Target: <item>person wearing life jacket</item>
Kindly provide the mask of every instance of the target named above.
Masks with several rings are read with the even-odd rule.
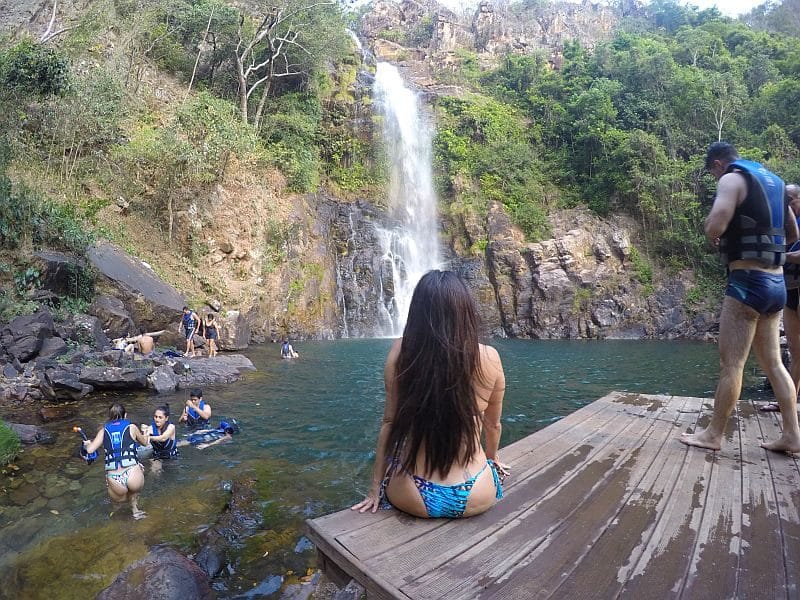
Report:
[[[281,348],[281,358],[286,359],[296,358],[300,356],[294,349],[288,339],[284,339]]]
[[[779,320],[786,298],[782,267],[786,257],[786,246],[798,240],[798,226],[786,201],[784,181],[758,163],[741,159],[733,146],[726,142],[717,142],[709,146],[704,167],[719,182],[713,205],[704,225],[706,235],[710,242],[718,247],[728,271],[728,279],[719,325],[720,378],[716,389],[713,413],[708,426],[703,430],[683,434],[680,439],[684,444],[714,450],[720,449],[728,419],[740,396],[744,367],[752,345],[762,369],[766,372],[782,414],[783,432],[778,441],[761,443],[762,448],[779,452],[800,452],[800,433],[796,409],[796,389],[781,359],[779,340]]]
[[[178,442],[178,446],[192,445],[201,450],[215,445],[228,442],[232,440],[234,435],[238,434],[240,430],[237,420],[232,418],[227,420],[221,420],[218,427],[213,429],[205,429],[197,430]]]
[[[184,357],[193,357],[195,354],[195,349],[193,339],[194,334],[201,324],[201,320],[197,314],[187,306],[184,306],[182,310],[181,326],[184,332],[186,343]]]
[[[176,429],[174,424],[170,422],[170,414],[169,403],[163,405],[156,408],[154,412],[152,423],[149,427],[149,434],[148,439],[153,448],[153,459],[167,459],[176,458],[178,454],[176,439]]]
[[[784,267],[784,278],[787,291],[787,301],[784,310],[784,325],[787,342],[791,358],[790,373],[796,389],[800,384],[800,240],[789,248],[786,255],[786,263]],[[795,216],[800,229],[800,186],[794,184],[786,185],[786,192],[789,202],[789,206]]]
[[[109,409],[109,420],[98,432],[93,440],[84,441],[85,450],[90,453],[98,450],[102,445],[105,455],[105,472],[107,489],[110,499],[114,502],[130,502],[134,519],[139,520],[147,515],[138,508],[138,497],[144,485],[144,469],[137,459],[136,449],[137,443],[147,445],[147,436],[128,420],[125,408],[121,403],[113,403]]]
[[[179,421],[186,423],[188,427],[194,429],[208,427],[211,416],[211,405],[205,402],[202,396],[202,389],[196,388],[190,391],[190,396],[187,400],[182,414]]]

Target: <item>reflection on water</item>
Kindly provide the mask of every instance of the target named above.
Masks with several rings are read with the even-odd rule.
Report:
[[[314,553],[302,539],[303,520],[348,506],[366,491],[371,469],[370,460],[383,407],[382,365],[391,340],[343,340],[299,344],[300,360],[280,361],[278,347],[269,345],[247,351],[259,371],[247,375],[245,381],[204,391],[216,417],[235,416],[242,428],[234,443],[202,450],[185,448],[179,460],[166,463],[160,475],[148,471],[140,505],[149,517],[134,523],[127,508],[114,513],[105,491],[100,460],[89,468],[77,457],[78,437],[69,430],[74,423],[96,432],[113,397],[95,398],[79,405],[80,419],[45,425],[58,436],[55,445],[28,448],[18,462],[19,470],[13,477],[0,475],[0,598],[82,598],[95,596],[127,564],[144,556],[150,546],[164,541],[192,553],[195,534],[214,522],[227,501],[223,483],[240,474],[254,475],[265,521],[264,529],[243,544],[221,597],[231,597],[254,588],[271,591],[277,582],[291,583],[314,567]],[[680,342],[607,341],[603,342],[496,340],[507,374],[503,445],[529,434],[613,390],[711,397],[716,382],[718,357],[714,345]],[[171,397],[125,396],[123,400],[134,423],[148,422],[154,406],[167,400],[178,413],[186,394],[182,392]],[[769,397],[750,368],[743,397],[757,399]]]

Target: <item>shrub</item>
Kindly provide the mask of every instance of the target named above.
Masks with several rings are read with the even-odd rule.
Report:
[[[318,98],[304,94],[288,94],[277,99],[272,113],[266,116],[263,129],[267,148],[272,157],[273,163],[287,175],[290,189],[300,192],[315,191],[319,183],[321,162],[317,142],[321,113],[321,109]]]
[[[0,465],[5,465],[13,461],[19,453],[21,449],[21,444],[19,438],[13,430],[4,422],[0,420]]]
[[[69,88],[70,82],[70,69],[67,59],[53,48],[35,43],[27,38],[0,55],[0,84],[5,87],[27,93],[32,93],[44,96],[64,94]]]

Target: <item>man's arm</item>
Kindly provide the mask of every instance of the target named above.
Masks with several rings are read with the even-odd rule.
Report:
[[[798,231],[798,227],[795,215],[788,204],[786,206],[786,213],[784,216],[784,225],[786,233],[786,241],[788,247],[800,238],[800,231]]]
[[[747,192],[746,179],[739,173],[734,172],[723,175],[718,182],[717,193],[711,210],[704,223],[704,228],[706,236],[715,246],[719,244],[719,239],[727,229],[739,204],[744,200]]]

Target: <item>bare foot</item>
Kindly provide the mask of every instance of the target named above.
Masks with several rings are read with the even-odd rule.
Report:
[[[777,452],[794,453],[800,452],[800,439],[783,436],[776,441],[769,443],[762,443],[761,447],[768,450]]]
[[[689,446],[699,447],[716,451],[721,450],[721,438],[718,438],[709,433],[707,429],[697,433],[691,434],[687,433],[683,433],[679,439],[680,442]]]

